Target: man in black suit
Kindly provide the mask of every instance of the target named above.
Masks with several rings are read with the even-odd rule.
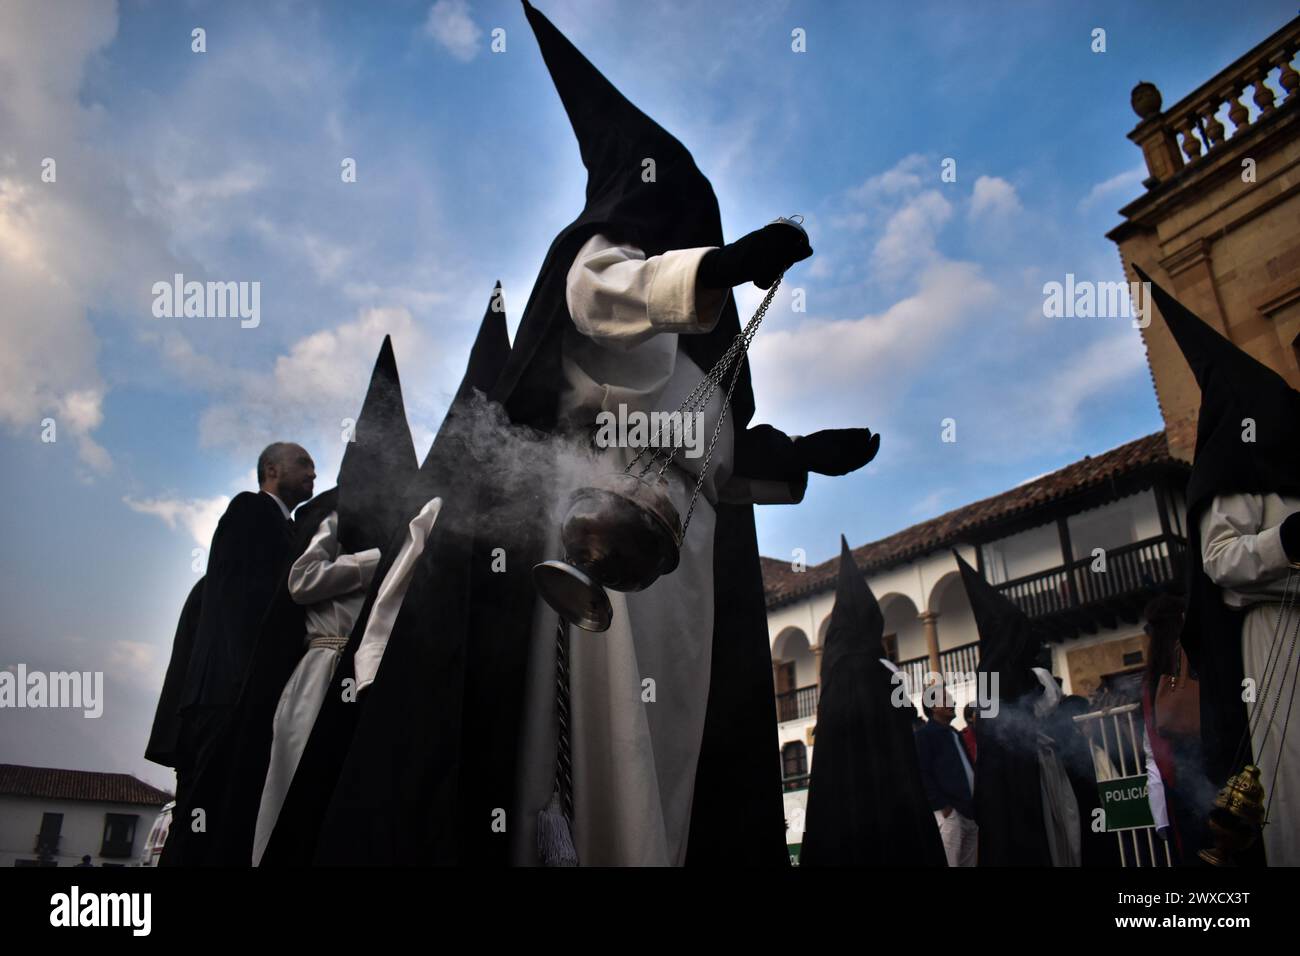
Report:
[[[208,860],[206,813],[217,805],[224,778],[225,749],[220,746],[222,732],[240,692],[263,617],[290,562],[293,533],[292,509],[311,497],[315,477],[314,462],[300,445],[279,442],[269,445],[258,458],[257,473],[260,492],[243,492],[235,497],[220,520],[210,548],[199,616],[180,701],[180,733],[175,755],[178,781],[175,820],[160,863],[164,865],[197,865]]]
[[[923,695],[922,705],[929,720],[917,730],[915,737],[918,751],[923,786],[939,828],[949,866],[975,866],[978,832],[974,818],[974,772],[959,734],[950,725],[955,716],[955,703],[941,687],[942,702],[932,707]]]

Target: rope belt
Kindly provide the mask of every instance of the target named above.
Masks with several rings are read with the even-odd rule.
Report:
[[[308,642],[308,649],[326,648],[337,651],[342,651],[346,645],[348,638],[339,636],[312,635]]]

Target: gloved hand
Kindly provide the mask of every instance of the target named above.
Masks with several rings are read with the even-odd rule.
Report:
[[[1283,522],[1280,528],[1280,536],[1283,549],[1291,562],[1300,562],[1300,511],[1288,516]]]
[[[709,252],[701,259],[697,276],[698,283],[704,287],[718,289],[730,288],[751,281],[764,290],[771,287],[778,276],[795,263],[811,256],[813,251],[806,237],[800,230],[781,223],[772,223],[746,235],[734,242]]]
[[[863,467],[875,457],[879,449],[880,436],[865,428],[824,430],[794,440],[794,452],[806,470],[820,474],[832,476],[844,475]]]

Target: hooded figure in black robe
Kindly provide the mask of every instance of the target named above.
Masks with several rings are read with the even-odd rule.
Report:
[[[974,796],[976,819],[979,827],[978,866],[1052,866],[1044,823],[1036,737],[1037,722],[1032,715],[1032,702],[1042,690],[1032,670],[1044,641],[1024,612],[996,589],[954,552],[980,637],[980,658],[977,670],[978,685],[995,698],[999,710],[995,717],[984,712],[991,702],[980,700],[981,713],[976,725],[978,756]]]
[[[338,485],[308,502],[298,511],[294,556],[301,556],[328,515],[338,512],[337,538],[341,554],[358,554],[387,543],[396,534],[402,515],[396,504],[416,472],[417,460],[407,420],[397,365],[390,337],[385,336],[373,368],[367,391],[339,469]],[[273,722],[282,693],[305,654],[307,638],[305,609],[291,594],[287,568],[262,629],[228,735],[232,756],[225,813],[209,827],[222,837],[217,843],[222,863],[247,866],[252,855],[253,835],[271,757]]]
[[[541,465],[550,436],[585,439],[582,430],[592,424],[560,421],[560,397],[566,385],[562,343],[575,331],[566,300],[567,278],[581,247],[598,235],[635,246],[645,258],[674,250],[722,247],[720,217],[712,189],[682,145],[632,105],[536,10],[524,6],[578,139],[588,177],[586,206],[552,243],[526,307],[509,361],[491,397],[505,409],[508,437],[478,481],[473,547],[467,554],[457,535],[437,526],[424,558],[433,564],[429,579],[468,587],[468,617],[439,603],[418,609],[413,587],[401,616],[419,619],[424,639],[400,654],[395,641],[366,703],[348,771],[336,790],[329,838],[320,842],[330,861],[501,864],[510,860],[510,842],[541,808],[529,805],[513,818],[531,632],[537,599],[530,568],[545,557],[556,481]],[[717,514],[713,587],[726,611],[712,627],[712,682],[690,823],[690,861],[788,863],[784,845],[770,661],[752,512],[747,505],[720,505]],[[802,487],[810,463],[843,473],[868,461],[875,450],[870,433],[810,436],[799,450],[790,438],[766,426],[745,430],[754,409],[747,366],[742,366],[727,422],[736,429],[735,469],[752,478]],[[773,280],[792,262],[808,254],[781,227],[717,251],[709,275]],[[712,332],[682,337],[681,350],[701,369],[710,369],[740,330],[731,296],[719,295],[721,314]],[[430,587],[429,602],[450,602],[451,590]],[[643,178],[646,157],[655,161],[653,181]]]
[[[432,749],[439,746],[437,735],[449,720],[459,740],[459,716],[446,701],[427,701],[432,709],[443,708],[430,723],[417,721],[428,687],[410,697],[384,693],[384,687],[398,683],[410,667],[456,667],[457,646],[447,662],[438,643],[439,629],[464,632],[469,539],[464,524],[475,482],[481,478],[471,437],[485,411],[484,395],[496,381],[511,350],[499,282],[483,317],[462,380],[417,476],[399,498],[408,519],[435,495],[446,501],[412,576],[373,684],[356,696],[354,660],[379,589],[397,553],[404,527],[390,541],[334,678],[335,692],[326,697],[260,865],[265,866],[306,865],[316,860],[323,863],[361,863],[380,858],[399,861],[401,847],[425,845],[419,835],[389,828],[393,805],[407,806],[412,817],[417,815],[421,783],[413,783],[402,776],[418,766],[381,761],[393,748],[406,745]],[[380,781],[375,764],[395,776]]]
[[[909,699],[903,696],[904,707],[894,707],[895,686],[891,671],[883,665],[883,614],[843,538],[836,598],[824,643],[814,751],[800,863],[806,866],[946,866],[944,849],[922,784],[911,718],[914,710]]]
[[[1180,642],[1200,680],[1201,725],[1206,767],[1212,786],[1204,790],[1201,800],[1207,813],[1216,788],[1261,754],[1252,755],[1247,706],[1243,700],[1243,678],[1252,676],[1260,701],[1264,691],[1263,667],[1249,674],[1242,654],[1250,615],[1265,615],[1255,625],[1266,644],[1285,580],[1285,562],[1300,559],[1300,519],[1293,513],[1270,531],[1282,540],[1270,583],[1260,573],[1254,582],[1244,568],[1238,573],[1237,607],[1224,602],[1229,595],[1206,571],[1202,535],[1204,519],[1221,500],[1237,496],[1257,496],[1270,500],[1269,509],[1289,510],[1281,499],[1300,499],[1300,394],[1274,371],[1228,341],[1135,266],[1139,278],[1149,283],[1160,313],[1193,372],[1201,392],[1193,466],[1187,489],[1187,608]],[[1259,844],[1238,862],[1259,862]],[[1244,538],[1266,529],[1241,526],[1236,529]],[[1254,602],[1261,598],[1275,606],[1268,610]],[[1293,821],[1281,820],[1278,826],[1294,826]],[[1267,795],[1271,780],[1263,779]]]

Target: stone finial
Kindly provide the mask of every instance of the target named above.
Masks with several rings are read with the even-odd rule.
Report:
[[[1160,113],[1162,106],[1162,97],[1157,87],[1151,83],[1142,80],[1133,89],[1131,95],[1131,105],[1138,118],[1145,120]]]

